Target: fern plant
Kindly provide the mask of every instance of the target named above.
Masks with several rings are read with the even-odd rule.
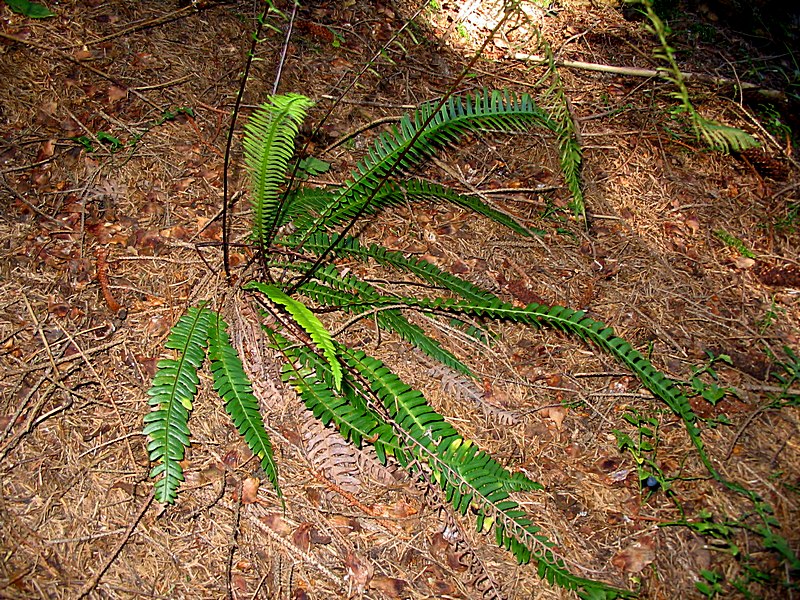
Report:
[[[666,68],[661,74],[662,78],[675,86],[675,90],[671,94],[679,103],[678,110],[686,114],[698,139],[702,139],[708,147],[726,153],[743,151],[749,148],[757,147],[759,143],[755,138],[743,130],[725,125],[713,120],[703,117],[692,104],[684,77],[679,68],[675,55],[675,50],[669,45],[667,38],[670,33],[669,27],[662,21],[653,8],[652,0],[629,0],[632,5],[641,4],[650,22],[646,27],[649,32],[657,37],[660,46],[654,52],[654,56],[666,64]]]
[[[436,483],[455,512],[474,515],[478,531],[493,534],[497,544],[509,550],[520,563],[535,562],[540,575],[549,582],[593,598],[628,596],[629,592],[573,574],[513,495],[542,488],[539,484],[501,464],[462,435],[415,390],[378,359],[332,335],[317,316],[317,309],[370,319],[435,360],[471,378],[471,367],[405,316],[411,310],[461,327],[478,338],[486,334],[466,322],[506,321],[533,327],[552,327],[593,344],[632,371],[650,391],[684,419],[694,442],[702,447],[691,406],[681,390],[611,328],[573,309],[535,304],[516,308],[490,292],[425,261],[374,244],[366,245],[349,233],[357,219],[402,202],[449,202],[474,211],[523,235],[531,235],[525,225],[483,203],[480,199],[408,177],[408,173],[464,134],[487,129],[517,131],[540,126],[557,132],[563,126],[529,96],[506,91],[482,92],[423,105],[379,137],[347,182],[335,187],[286,189],[285,183],[294,166],[294,137],[310,101],[298,95],[273,97],[255,112],[245,130],[245,163],[250,174],[253,211],[252,243],[261,271],[243,287],[260,309],[264,334],[283,360],[281,380],[294,388],[312,414],[356,446],[371,444],[382,461],[394,461],[414,475]],[[279,480],[273,453],[253,392],[221,315],[202,304],[188,309],[171,331],[165,347],[175,351],[175,358],[162,360],[149,393],[153,410],[145,418],[157,501],[173,503],[183,476],[180,463],[190,442],[188,419],[198,387],[198,373],[207,353],[215,389],[280,496]],[[343,259],[373,264],[414,279],[442,292],[435,298],[390,293],[337,266]]]

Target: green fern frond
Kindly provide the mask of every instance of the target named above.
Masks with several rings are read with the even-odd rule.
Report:
[[[750,148],[759,146],[759,142],[751,135],[740,129],[721,124],[715,121],[707,119],[693,112],[692,122],[699,136],[705,140],[708,146],[716,150],[726,153],[737,152],[741,152]]]
[[[510,490],[543,488],[520,473],[512,474],[495,460],[464,438],[439,414],[430,407],[421,393],[408,386],[378,360],[360,351],[340,347],[340,353],[348,366],[360,374],[372,393],[388,412],[398,431],[398,438],[417,460],[407,467],[414,473],[425,464],[455,510],[465,515],[469,509],[477,514],[476,530],[484,532],[494,531],[496,542],[511,552],[521,564],[535,559],[541,577],[562,587],[601,597],[614,598],[626,592],[600,583],[573,575],[551,549],[552,545],[509,495]]]
[[[382,191],[382,195],[389,195],[398,202],[407,199],[412,200],[421,199],[441,202],[446,201],[489,218],[494,221],[507,227],[520,235],[528,237],[532,234],[529,229],[519,223],[511,216],[488,205],[479,196],[460,194],[441,185],[420,180],[409,180],[395,183]]]
[[[434,454],[443,440],[453,440],[460,437],[452,425],[428,405],[422,393],[409,387],[380,362],[362,352],[343,348],[344,358],[350,367],[358,371],[364,378],[377,398],[379,398],[395,424],[415,441],[414,443]],[[427,454],[419,456],[427,460]]]
[[[384,297],[372,285],[352,275],[343,275],[331,264],[316,270],[314,274],[315,281],[310,281],[298,287],[298,292],[324,306],[340,308],[352,314],[358,315],[370,311],[373,302]],[[395,332],[403,339],[435,360],[463,374],[475,378],[474,374],[468,366],[430,337],[418,326],[408,321],[397,308],[386,308],[379,310],[371,311],[378,326],[383,330]],[[273,263],[275,267],[306,273],[310,268],[310,264],[296,263]]]
[[[460,194],[441,185],[420,180],[413,179],[408,181],[387,182],[369,203],[363,214],[368,215],[375,214],[386,207],[422,201],[449,202],[463,208],[485,216],[523,236],[531,236],[530,230],[516,221],[513,217],[488,205],[477,196]],[[335,199],[335,193],[331,190],[314,189],[309,192],[302,191],[298,193],[297,207],[292,207],[293,212],[297,215],[293,222],[299,231],[304,231],[313,224],[313,209],[319,209],[325,200],[329,202]],[[364,196],[356,202],[342,205],[330,214],[327,220],[327,227],[344,223],[355,217],[370,197]]]
[[[392,428],[376,413],[367,407],[362,397],[349,381],[340,392],[332,390],[328,384],[331,378],[329,364],[306,347],[293,345],[285,338],[266,325],[265,330],[272,341],[273,346],[284,354],[286,361],[282,368],[282,380],[296,389],[308,409],[326,426],[333,424],[343,437],[360,448],[365,441],[373,445],[381,462],[386,464],[387,456],[394,457],[403,467],[409,464],[410,458],[400,445]]]
[[[710,148],[723,152],[739,152],[759,145],[758,141],[752,136],[742,130],[721,124],[715,121],[702,117],[697,111],[691,101],[684,77],[678,65],[673,47],[668,44],[667,37],[671,32],[669,28],[660,18],[653,9],[651,0],[640,0],[646,14],[651,23],[645,27],[649,32],[657,37],[660,45],[653,53],[655,57],[666,63],[666,68],[661,77],[676,87],[672,96],[680,102],[680,109],[687,114],[698,139],[702,139]]]
[[[158,369],[148,393],[153,410],[144,417],[145,426],[143,433],[151,438],[147,448],[151,462],[158,462],[151,471],[150,478],[160,477],[155,484],[155,499],[163,503],[174,503],[178,487],[184,479],[181,465],[186,449],[190,444],[188,422],[193,400],[197,392],[199,380],[197,371],[203,362],[212,312],[204,308],[190,307],[172,329],[164,347],[177,351],[177,359],[163,359],[158,362]]]
[[[268,297],[271,301],[284,307],[294,319],[296,323],[306,331],[318,348],[324,355],[330,366],[333,384],[335,390],[340,390],[343,376],[341,366],[338,360],[333,342],[330,333],[319,320],[305,305],[289,296],[277,287],[256,281],[251,281],[242,288],[246,290],[256,290]]]
[[[302,233],[313,221],[315,216],[321,213],[337,196],[338,187],[312,187],[304,186],[289,191],[287,198],[286,206],[280,226],[290,222]]]
[[[259,410],[258,401],[252,392],[252,386],[245,372],[238,354],[231,344],[227,330],[228,326],[221,316],[214,314],[211,318],[208,337],[209,341],[208,353],[214,388],[225,403],[225,408],[237,429],[253,452],[261,461],[261,465],[273,486],[279,498],[282,498],[272,446]]]
[[[428,405],[421,393],[409,387],[377,360],[362,352],[339,346],[337,352],[358,377],[346,377],[342,395],[330,389],[329,364],[304,346],[294,346],[275,332],[267,329],[274,343],[287,356],[287,363],[283,368],[283,378],[297,388],[306,404],[323,423],[333,423],[345,437],[359,445],[365,441],[374,444],[381,461],[389,454],[412,472],[422,473],[422,465],[426,465],[452,505],[461,513],[476,511],[478,531],[494,531],[497,544],[506,548],[521,562],[536,559],[540,576],[555,584],[600,598],[612,598],[625,593],[604,584],[574,576],[551,550],[551,544],[508,494],[515,490],[538,490],[542,487],[521,473],[511,473],[496,461],[459,435],[456,430]],[[392,426],[365,404],[363,398],[376,397]]]
[[[687,398],[672,381],[659,371],[624,339],[617,336],[611,327],[585,316],[585,312],[557,306],[548,306],[534,303],[522,308],[515,307],[498,299],[480,302],[456,300],[441,298],[434,299],[385,297],[374,305],[401,303],[410,307],[415,306],[424,310],[457,314],[466,314],[490,319],[522,323],[537,327],[548,326],[576,335],[585,341],[593,343],[631,370],[654,395],[660,398],[677,414],[683,418],[691,436],[699,436],[699,430],[696,425],[697,418]]]
[[[548,60],[548,68],[538,84],[550,83],[540,99],[541,103],[550,105],[551,129],[557,138],[560,164],[564,179],[572,197],[570,204],[575,215],[581,217],[585,217],[585,210],[581,177],[582,151],[578,140],[577,129],[564,88],[551,46],[537,28],[540,50]]]
[[[489,292],[462,279],[444,271],[430,262],[412,257],[407,257],[400,252],[392,251],[373,243],[368,247],[362,245],[357,238],[348,236],[341,239],[334,251],[335,256],[343,258],[356,258],[363,261],[371,259],[383,266],[414,275],[432,285],[446,289],[466,300],[483,301],[495,301],[497,297]],[[333,241],[332,236],[324,233],[319,233],[308,239],[304,246],[306,250],[317,254],[323,252]]]
[[[286,172],[294,151],[294,141],[307,110],[313,103],[304,96],[295,94],[273,96],[253,113],[244,128],[243,146],[246,168],[250,172],[253,216],[252,231],[253,239],[262,249],[269,244],[271,232],[278,222],[280,209],[280,191],[285,182]]]
[[[582,156],[582,150],[577,138],[570,113],[566,111],[562,123],[568,123],[572,126],[560,126],[555,132],[558,139],[559,155],[563,176],[572,197],[570,204],[576,216],[585,217],[585,208],[581,176]]]
[[[430,406],[421,392],[410,387],[379,360],[361,351],[341,346],[339,351],[348,365],[362,376],[364,381],[369,387],[368,391],[379,400],[391,419],[407,438],[403,441],[422,463],[442,462],[463,475],[479,469],[481,476],[490,477],[500,482],[502,488],[512,490],[527,489],[531,490],[542,489],[541,485],[534,482],[521,473],[511,473],[487,454],[476,447],[471,440],[464,439],[455,428]],[[457,503],[456,508],[464,514],[470,503],[469,497]],[[447,492],[452,495],[459,493],[455,488]],[[425,448],[423,453],[414,448]]]
[[[537,106],[528,94],[517,96],[510,91],[481,91],[462,97],[452,96],[433,116],[434,104],[425,103],[414,113],[413,118],[406,115],[401,119],[399,127],[395,126],[390,132],[384,132],[370,149],[366,158],[358,164],[350,180],[327,207],[305,230],[306,234],[299,245],[312,234],[328,229],[336,224],[330,220],[336,214],[353,206],[362,205],[365,200],[375,196],[374,190],[383,184],[388,177],[399,171],[407,171],[418,165],[441,148],[451,145],[464,133],[490,129],[509,131],[522,130],[534,123],[552,128],[552,123],[546,112]],[[432,120],[418,133],[432,115]]]

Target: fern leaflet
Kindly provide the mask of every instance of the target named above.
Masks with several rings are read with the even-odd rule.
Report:
[[[178,352],[178,359],[163,359],[157,363],[158,369],[148,393],[153,410],[144,417],[145,427],[143,433],[151,438],[147,447],[151,461],[158,462],[151,471],[150,478],[161,477],[155,483],[155,499],[163,503],[174,503],[179,483],[184,480],[182,467],[179,463],[183,460],[186,448],[190,445],[188,423],[193,400],[196,395],[199,381],[197,371],[203,362],[212,312],[204,308],[190,307],[172,329],[165,346]]]
[[[388,250],[380,245],[372,244],[368,247],[362,245],[358,239],[350,236],[341,239],[334,252],[334,256],[356,258],[361,260],[372,259],[379,264],[392,268],[398,271],[413,274],[429,284],[447,289],[466,300],[481,301],[499,301],[495,295],[445,271],[430,262],[412,257],[406,257],[402,253]],[[333,241],[329,234],[319,233],[307,240],[304,246],[305,249],[316,254],[323,252]]]
[[[284,307],[291,315],[297,324],[303,328],[326,358],[330,367],[334,389],[340,390],[342,382],[342,371],[330,333],[313,313],[302,303],[292,298],[275,286],[265,284],[255,281],[251,281],[242,288],[248,290],[256,290],[268,297],[271,301]]]
[[[349,380],[340,393],[334,392],[326,382],[330,381],[329,364],[307,348],[302,346],[292,346],[287,339],[265,325],[265,330],[271,339],[275,347],[283,353],[287,360],[282,369],[282,378],[298,392],[309,410],[325,425],[333,424],[339,431],[343,437],[359,447],[367,440],[373,445],[380,460],[385,464],[388,456],[392,456],[402,465],[407,465],[410,460],[399,444],[391,426],[387,424],[381,416],[367,407],[361,396]]]
[[[279,498],[282,498],[272,446],[259,410],[258,401],[252,392],[252,387],[236,351],[232,346],[227,331],[228,325],[216,312],[211,319],[209,330],[209,346],[208,353],[214,388],[225,403],[225,409],[231,417],[237,429],[255,455],[261,459],[261,465],[272,484]]]
[[[530,236],[530,230],[516,221],[513,217],[488,205],[477,196],[460,194],[446,187],[421,180],[410,180],[398,182],[387,182],[370,202],[363,214],[377,214],[383,208],[408,202],[427,201],[439,202],[446,201],[489,218],[524,236]],[[293,203],[291,209],[294,215],[293,222],[302,233],[313,223],[314,218],[310,211],[315,208],[323,209],[325,202],[332,202],[337,198],[334,190],[307,189],[297,191],[297,199]],[[329,215],[326,222],[328,227],[345,222],[355,217],[369,197],[362,197],[358,201],[341,205]]]
[[[370,149],[368,155],[352,173],[352,178],[313,222],[304,228],[304,234],[296,246],[301,247],[311,234],[330,228],[336,222],[330,222],[334,215],[353,206],[360,206],[377,195],[375,189],[382,187],[387,178],[398,171],[408,171],[440,148],[450,145],[464,133],[490,128],[504,130],[521,130],[532,123],[552,127],[552,123],[546,112],[537,106],[528,94],[516,96],[507,91],[480,91],[464,97],[451,96],[435,115],[432,111],[436,107],[432,104],[424,104],[414,113],[413,118],[406,115],[401,119],[399,127],[393,127],[390,133],[384,132]],[[433,119],[425,125],[431,115]]]
[[[318,280],[303,284],[297,289],[300,293],[324,306],[333,306],[355,314],[363,314],[371,309],[373,300],[379,300],[382,296],[373,286],[353,276],[342,276],[332,264],[316,271],[314,277]],[[434,359],[470,377],[475,377],[468,366],[430,337],[418,326],[408,321],[397,308],[387,307],[370,311],[379,327],[385,330],[395,332],[402,338]],[[311,267],[300,263],[275,264],[275,266],[304,273]]]
[[[574,576],[551,550],[552,545],[508,493],[513,490],[542,488],[521,473],[511,473],[491,457],[466,440],[439,414],[430,407],[422,394],[408,386],[378,360],[361,352],[342,347],[340,352],[347,364],[362,376],[397,428],[398,437],[417,460],[406,468],[418,473],[423,463],[431,469],[433,478],[445,493],[448,502],[463,515],[470,509],[477,512],[477,531],[494,531],[497,543],[511,552],[521,564],[536,559],[540,576],[562,587],[602,598],[613,598],[626,593],[600,582]]]
[[[703,139],[710,148],[723,152],[742,151],[759,145],[756,139],[749,134],[742,130],[721,124],[715,121],[702,117],[695,108],[690,99],[688,89],[675,57],[675,50],[667,43],[667,37],[670,33],[669,27],[662,21],[653,8],[652,0],[639,0],[644,7],[644,11],[650,21],[650,25],[645,26],[649,31],[659,39],[660,47],[653,52],[655,56],[665,62],[667,66],[662,78],[671,83],[677,88],[671,95],[681,103],[680,109],[688,115],[693,128],[698,139]]]

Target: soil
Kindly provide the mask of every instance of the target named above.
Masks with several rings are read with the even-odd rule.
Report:
[[[418,104],[445,95],[490,35],[499,13],[489,2],[404,3],[387,0],[302,3],[289,34],[290,4],[278,1],[260,36],[235,127],[226,185],[225,146],[260,5],[250,2],[65,2],[49,3],[55,17],[31,20],[0,5],[0,545],[0,598],[561,598],[575,595],[545,582],[456,513],[430,487],[346,445],[336,432],[321,426],[280,383],[268,359],[258,387],[279,468],[285,511],[204,377],[191,417],[192,444],[185,463],[186,479],[173,506],[154,503],[143,417],[149,410],[146,394],[171,327],[189,306],[205,300],[225,313],[241,336],[258,336],[252,318],[222,272],[221,203],[246,191],[241,142],[245,118],[274,91],[305,94],[315,102],[301,136],[307,153],[332,164],[309,183],[342,182],[384,126]],[[720,400],[692,395],[706,452],[721,477],[757,494],[772,512],[771,536],[764,537],[752,499],[710,477],[681,419],[607,355],[562,332],[492,325],[498,341],[487,348],[444,330],[438,338],[482,376],[475,383],[434,365],[368,325],[346,331],[347,340],[384,359],[464,433],[513,470],[521,469],[546,489],[521,496],[525,508],[575,574],[630,590],[644,598],[797,597],[800,508],[800,381],[781,384],[792,350],[800,355],[800,169],[796,158],[797,62],[791,31],[773,40],[764,30],[732,31],[715,14],[672,11],[670,41],[688,78],[691,99],[701,115],[754,134],[762,146],[737,155],[711,151],[692,133],[666,80],[605,67],[659,69],[655,38],[637,14],[603,3],[563,2],[544,9],[528,2],[487,44],[456,92],[506,87],[536,97],[543,94],[540,33],[552,48],[582,147],[586,218],[576,217],[560,170],[556,139],[540,131],[472,135],[421,170],[424,177],[468,193],[480,190],[490,202],[541,234],[527,238],[448,205],[397,206],[362,227],[363,238],[434,262],[521,306],[535,301],[579,309],[606,323],[675,381],[726,388]],[[250,217],[245,196],[232,210],[231,264],[237,278],[251,256],[244,237]],[[662,485],[642,485],[652,473]]]

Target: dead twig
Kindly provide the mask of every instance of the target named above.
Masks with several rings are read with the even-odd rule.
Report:
[[[728,447],[728,448],[724,456],[725,460],[729,460],[739,440],[747,428],[763,413],[772,408],[777,408],[770,403],[762,406],[758,408],[750,414],[736,432]]]
[[[175,21],[193,11],[195,7],[190,4],[184,7],[161,16],[135,25],[130,26],[117,32],[92,40],[79,42],[66,46],[61,47],[60,50],[64,51],[76,48],[83,48],[100,44],[125,35]]]
[[[27,407],[31,399],[37,392],[45,381],[49,378],[49,373],[39,378],[25,395],[11,418],[0,439],[5,440],[11,432],[15,424]],[[8,453],[16,444],[22,436],[28,432],[29,427],[20,431],[0,449],[0,461],[2,461]],[[32,416],[29,423],[32,423],[36,414],[54,388],[54,385],[40,395],[39,401],[32,411]]]
[[[123,548],[130,538],[133,532],[152,503],[154,499],[152,492],[146,501],[140,509],[127,529],[123,537],[109,555],[104,563],[92,578],[84,584],[79,593],[78,598],[80,600],[87,597],[97,586],[100,580],[119,555]]]
[[[297,561],[314,567],[341,590],[345,587],[343,580],[324,565],[313,555],[300,549],[291,542],[277,533],[254,515],[246,512],[250,522],[255,525],[258,529],[285,550],[287,554]],[[231,509],[229,501],[223,503]]]
[[[351,139],[366,131],[378,126],[389,123],[395,123],[400,121],[402,117],[396,116],[386,116],[374,120],[344,135],[328,146],[322,151],[322,155],[327,153]]]
[[[4,189],[13,195],[16,199],[24,204],[40,216],[46,219],[60,224],[60,222],[55,218],[47,214],[33,204],[20,194],[6,182],[5,177],[0,180]],[[48,159],[32,165],[26,165],[22,170],[35,167],[50,161],[52,159]],[[16,167],[2,172],[3,175],[17,169]]]
[[[276,76],[273,84],[272,93],[274,95],[276,94],[280,83],[283,68],[286,58],[290,41],[294,26],[298,3],[294,2],[292,5],[292,9],[283,45],[282,46],[281,53],[276,72]]]
[[[60,58],[83,68],[102,78],[107,80],[123,89],[128,90],[145,103],[162,113],[164,110],[135,89],[122,82],[117,78],[86,63],[57,48],[52,47],[16,37],[0,31],[0,38],[8,40],[14,43],[18,43],[31,48],[54,54]]]
[[[233,600],[234,596],[233,588],[232,575],[235,553],[238,546],[238,541],[241,518],[242,497],[243,489],[243,483],[237,484],[235,508],[231,534],[231,539],[228,550],[228,558],[226,564],[226,568],[227,596],[228,600]],[[224,475],[223,477],[223,490],[224,488]]]
[[[103,379],[98,373],[89,359],[73,336],[56,320],[64,334],[76,349],[91,373],[92,373],[98,382],[107,400],[111,406],[117,418],[119,426],[121,431],[125,431],[125,425],[122,419],[121,414],[112,394],[105,384]],[[135,464],[135,458],[129,440],[125,439],[131,464]]]
[[[37,364],[31,365],[24,368],[4,371],[0,378],[5,378],[30,373],[39,370],[48,368],[50,366],[42,362]],[[121,338],[95,347],[84,350],[83,353],[88,356],[110,349],[124,342]],[[74,361],[79,357],[75,355],[71,355],[55,359],[55,364],[58,365]]]
[[[383,108],[395,110],[413,110],[419,107],[417,105],[409,104],[395,104],[382,102],[378,102],[356,99],[338,99],[339,103],[360,106],[379,108]],[[319,97],[329,100],[337,100],[337,97],[327,94],[323,94]]]

